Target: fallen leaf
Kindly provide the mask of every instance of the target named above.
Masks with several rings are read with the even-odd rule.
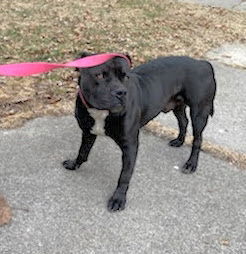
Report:
[[[3,224],[8,224],[10,221],[12,217],[12,214],[11,209],[8,204],[6,200],[5,201],[4,197],[0,195],[0,226],[5,225]]]
[[[220,242],[221,245],[228,246],[230,245],[230,243],[228,239],[221,239]]]

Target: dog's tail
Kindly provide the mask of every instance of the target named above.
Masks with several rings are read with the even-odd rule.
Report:
[[[214,100],[216,89],[217,83],[216,85],[215,74],[214,69],[211,63],[207,61],[208,65],[209,64],[212,74],[212,81],[214,89],[214,93],[212,103],[210,112],[210,116],[212,117],[214,113]]]

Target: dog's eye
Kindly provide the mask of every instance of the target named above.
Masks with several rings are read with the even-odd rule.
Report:
[[[127,75],[125,75],[124,79],[127,80],[129,79],[129,76]]]
[[[125,81],[127,81],[129,78],[129,76],[125,73],[121,73],[121,79]]]
[[[102,73],[98,74],[96,74],[96,78],[99,80],[105,79],[104,78],[104,74]]]

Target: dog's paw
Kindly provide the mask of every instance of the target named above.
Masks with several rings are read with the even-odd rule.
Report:
[[[175,139],[170,141],[169,144],[171,146],[175,147],[179,147],[183,145],[184,141],[185,140],[181,140],[177,138]]]
[[[114,212],[124,210],[126,202],[126,196],[125,194],[117,193],[117,190],[110,199],[109,199],[107,207],[110,212]]]
[[[191,160],[188,160],[184,165],[182,169],[182,173],[186,174],[190,174],[195,172],[197,168],[197,163],[195,163]]]
[[[65,168],[69,170],[76,170],[76,169],[80,167],[78,166],[80,165],[76,164],[76,160],[66,160],[62,163],[64,167]]]

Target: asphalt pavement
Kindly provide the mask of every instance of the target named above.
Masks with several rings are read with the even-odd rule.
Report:
[[[34,254],[125,253],[133,253],[208,254],[227,253],[246,254],[246,171],[201,152],[199,167],[197,173],[190,175],[182,174],[179,169],[188,157],[190,152],[190,147],[172,148],[167,145],[168,141],[142,132],[140,138],[140,148],[135,171],[128,194],[128,202],[124,211],[110,214],[106,208],[106,202],[115,188],[121,167],[121,154],[114,142],[107,137],[99,137],[91,153],[89,161],[76,171],[67,171],[60,165],[63,160],[75,157],[79,146],[81,133],[73,116],[56,118],[48,117],[36,119],[27,123],[24,127],[14,130],[0,130],[0,193],[5,196],[13,210],[13,217],[11,223],[0,228],[0,254]]]
[[[22,128],[0,131],[0,193],[7,199],[13,214],[11,223],[0,227],[0,254],[89,254],[93,253],[106,254],[116,253],[179,254],[246,254],[246,171],[235,167],[229,163],[215,158],[201,151],[198,171],[191,175],[181,174],[180,169],[190,155],[190,147],[173,148],[168,146],[168,140],[156,137],[144,131],[141,132],[139,152],[135,170],[128,193],[128,199],[125,211],[114,213],[108,213],[106,203],[116,186],[121,166],[121,153],[113,141],[106,137],[98,137],[90,155],[89,161],[76,171],[65,170],[61,165],[62,160],[76,157],[80,143],[81,133],[73,116],[65,117],[44,117],[30,121]],[[218,88],[215,103],[215,115],[209,122],[203,138],[241,153],[246,153],[246,105],[245,101],[246,87],[246,70],[229,67],[213,61]],[[245,0],[179,0],[239,10],[245,10]],[[171,113],[160,115],[157,119],[166,126],[177,128],[176,120]],[[228,54],[221,52],[222,57]]]
[[[224,8],[237,10],[240,11],[245,11],[246,9],[246,5],[245,0],[176,0],[180,2],[185,2],[198,4],[210,6],[215,7],[220,7]]]

